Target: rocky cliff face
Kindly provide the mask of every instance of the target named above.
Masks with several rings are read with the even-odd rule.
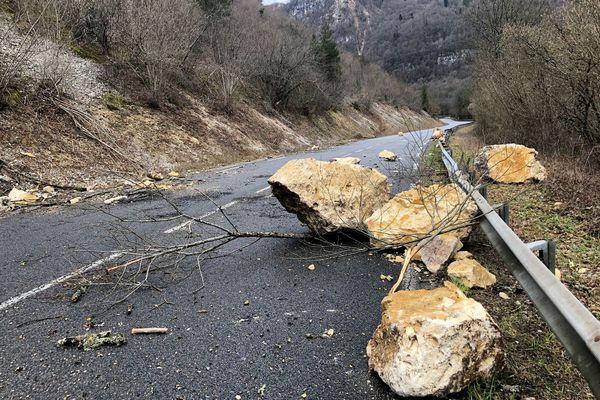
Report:
[[[284,7],[291,16],[308,24],[315,29],[319,27],[325,23],[330,25],[336,34],[337,40],[346,49],[359,55],[363,55],[366,43],[367,35],[370,30],[371,19],[370,8],[370,3],[356,0],[294,0]]]

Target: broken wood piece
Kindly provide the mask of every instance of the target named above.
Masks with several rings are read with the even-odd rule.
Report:
[[[132,335],[141,334],[164,334],[168,333],[169,329],[164,327],[149,327],[147,328],[132,328],[131,333]]]

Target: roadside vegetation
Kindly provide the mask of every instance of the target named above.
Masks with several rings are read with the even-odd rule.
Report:
[[[437,126],[438,122],[414,106],[415,92],[381,68],[339,48],[326,24],[313,33],[275,8],[261,6],[260,0],[160,0],[156,1],[128,0],[57,1],[39,0],[0,0],[0,141],[4,145],[0,157],[6,166],[50,183],[75,184],[86,187],[110,187],[129,181],[143,181],[149,172],[186,171],[341,143],[361,138]],[[33,191],[30,183],[4,169],[0,171]]]
[[[515,142],[532,147],[545,154],[557,154],[576,161],[582,169],[600,167],[600,99],[598,95],[600,88],[600,3],[593,0],[581,0],[569,1],[557,8],[552,6],[555,2],[548,0],[523,1],[507,0],[481,0],[472,8],[469,18],[475,31],[478,45],[471,110],[478,122],[478,132],[488,144],[499,142]]]
[[[593,398],[585,381],[574,366],[558,341],[540,316],[527,296],[507,269],[493,248],[488,245],[485,236],[479,232],[471,241],[469,249],[499,280],[493,291],[471,291],[469,295],[484,304],[497,321],[503,334],[506,351],[505,368],[490,381],[471,387],[465,396],[470,399],[515,399],[529,397],[548,399],[582,398]],[[562,281],[596,317],[600,317],[600,297],[598,276],[600,272],[600,241],[589,222],[598,217],[595,206],[581,207],[579,203],[565,201],[564,190],[557,189],[563,172],[551,163],[552,157],[542,157],[542,162],[548,166],[548,180],[533,186],[498,184],[488,184],[488,196],[491,204],[510,202],[510,227],[526,242],[542,239],[553,239],[557,245],[557,265]],[[472,160],[486,143],[478,136],[479,126],[471,126],[460,130],[450,139],[455,158],[462,160],[462,170],[475,171]],[[574,181],[570,186],[578,193],[584,188]],[[500,298],[499,292],[508,293],[509,299]]]
[[[409,104],[411,94],[406,85],[386,74],[383,70],[338,49],[328,25],[324,25],[317,36],[275,9],[262,7],[258,0],[233,1],[229,0],[162,0],[150,2],[139,0],[124,0],[60,1],[32,0],[16,1],[1,1],[3,13],[14,20],[21,32],[29,37],[31,42],[49,39],[86,58],[106,65],[106,80],[128,95],[154,108],[186,105],[181,92],[191,93],[230,114],[243,99],[261,103],[266,109],[287,110],[309,114],[318,113],[349,104],[367,110],[374,101],[384,101],[399,105]],[[2,63],[0,75],[1,104],[5,107],[11,104],[11,94],[19,84],[19,70],[31,55],[31,46],[25,46],[12,53],[12,59]],[[48,90],[58,90],[67,66],[50,57],[45,61],[48,74],[45,84]]]

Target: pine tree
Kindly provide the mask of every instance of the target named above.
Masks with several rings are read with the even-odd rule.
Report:
[[[429,112],[430,107],[428,98],[427,87],[428,86],[424,85],[422,86],[421,97],[421,106],[424,111]]]
[[[333,82],[338,81],[341,76],[341,63],[340,54],[335,41],[333,38],[333,33],[328,24],[324,24],[322,27],[320,37],[317,41],[315,37],[313,40],[313,46],[315,54],[315,57],[319,67],[328,81]]]

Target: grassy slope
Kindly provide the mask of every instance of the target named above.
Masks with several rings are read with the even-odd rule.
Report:
[[[468,248],[499,279],[493,290],[471,290],[468,294],[485,305],[498,323],[503,333],[506,350],[505,369],[495,377],[492,382],[471,387],[464,397],[471,399],[517,399],[531,397],[538,399],[578,399],[593,398],[586,383],[516,281],[506,269],[494,249],[488,246],[484,235],[478,231]],[[560,172],[549,167],[550,178],[546,183],[534,185],[509,185],[493,184],[488,187],[490,203],[510,201],[510,225],[523,240],[552,239],[557,242],[557,267],[561,270],[563,282],[596,316],[600,316],[600,297],[598,293],[598,277],[600,257],[600,241],[591,232],[587,224],[589,209],[577,206],[577,212],[565,205],[556,203],[553,174]],[[465,159],[471,159],[483,145],[473,133],[473,126],[460,131],[452,140],[457,159],[463,154]],[[500,290],[510,295],[510,300],[503,300],[497,295]],[[553,163],[551,159],[544,159],[547,166]]]

